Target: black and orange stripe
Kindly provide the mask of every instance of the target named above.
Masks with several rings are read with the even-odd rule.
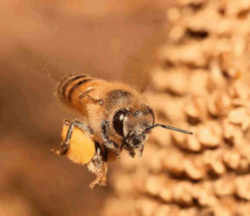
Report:
[[[71,103],[72,101],[72,96],[75,91],[81,86],[86,83],[93,80],[94,79],[89,77],[89,76],[82,74],[75,74],[77,75],[72,75],[67,77],[59,84],[58,91],[58,95],[64,102]]]

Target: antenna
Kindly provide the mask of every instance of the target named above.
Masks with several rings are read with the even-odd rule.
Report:
[[[161,127],[167,129],[172,130],[183,133],[188,134],[193,134],[193,132],[185,130],[171,126],[167,125],[159,124],[154,124],[153,126],[149,127],[144,130],[144,133],[146,133],[150,132],[153,128],[157,127]]]

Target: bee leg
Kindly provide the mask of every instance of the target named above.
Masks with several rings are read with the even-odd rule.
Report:
[[[108,160],[108,149],[106,148],[104,148],[103,153],[103,161],[107,162]]]
[[[90,187],[92,190],[97,184],[103,186],[107,185],[106,184],[107,176],[107,161],[106,163],[103,159],[103,156],[101,148],[100,149],[99,145],[96,145],[96,153],[95,155],[91,161],[88,165],[88,169],[96,175],[96,179],[95,180],[91,182]]]
[[[135,156],[135,151],[133,150],[129,150],[129,154],[133,159]]]
[[[92,135],[93,133],[92,129],[90,128],[84,123],[80,121],[76,120],[75,120],[72,122],[74,126],[80,129],[84,132],[86,132]]]
[[[104,141],[104,146],[109,149],[115,152],[117,156],[118,154],[118,157],[120,153],[120,149],[119,147],[116,143],[109,139],[107,132],[108,133],[107,131],[109,127],[109,125],[108,121],[103,121],[102,124],[102,133],[101,133],[103,141]]]
[[[94,103],[96,103],[100,105],[104,105],[102,104],[104,103],[102,99],[98,99],[94,98],[88,94],[88,93],[92,91],[94,89],[91,89],[85,92],[80,94],[79,97],[80,100],[85,97],[87,97]]]
[[[71,138],[74,127],[76,127],[80,129],[85,132],[87,131],[90,134],[92,134],[92,130],[88,127],[82,122],[75,120],[71,122],[69,120],[65,120],[64,123],[64,124],[69,126],[67,132],[65,140],[61,143],[59,151],[57,153],[61,155],[63,155],[67,153],[69,149],[69,145]]]

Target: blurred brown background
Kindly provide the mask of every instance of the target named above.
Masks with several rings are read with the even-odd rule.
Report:
[[[84,168],[74,164],[64,158],[59,158],[50,153],[50,148],[59,143],[59,137],[62,120],[68,117],[54,96],[56,82],[54,78],[59,79],[65,74],[80,71],[113,80],[122,80],[130,83],[140,89],[147,87],[148,82],[144,74],[145,79],[141,79],[141,75],[148,71],[154,62],[154,50],[163,43],[166,29],[165,11],[170,1],[163,0],[151,1],[147,0],[133,1],[108,1],[75,0],[69,1],[15,0],[11,1],[4,0],[0,2],[0,36],[0,65],[1,71],[0,90],[0,138],[1,142],[0,161],[0,215],[8,216],[19,215],[32,216],[41,215],[101,215],[99,211],[110,188],[97,188],[92,191],[87,187],[92,177]],[[135,78],[140,76],[140,82]]]

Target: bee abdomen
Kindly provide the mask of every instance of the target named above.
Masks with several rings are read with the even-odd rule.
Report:
[[[75,74],[77,75],[72,75],[67,77],[62,81],[60,83],[58,87],[58,95],[60,99],[64,102],[69,103],[69,104],[72,103],[72,96],[75,91],[81,86],[82,88],[82,86],[90,81],[94,80],[93,79],[86,75],[82,74]]]

